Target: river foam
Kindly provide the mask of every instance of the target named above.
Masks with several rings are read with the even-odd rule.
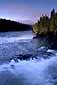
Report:
[[[40,61],[36,60],[32,60],[26,61],[27,60],[20,61],[20,59],[18,63],[17,64],[14,60],[10,60],[12,61],[8,64],[6,64],[0,65],[0,84],[3,85],[43,85],[41,84],[46,85],[53,85],[57,84],[57,57],[52,57],[49,59],[43,59],[43,57]]]

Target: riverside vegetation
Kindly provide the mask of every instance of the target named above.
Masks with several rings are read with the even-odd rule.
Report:
[[[41,15],[43,16],[39,18],[41,19],[37,21],[38,22],[34,24],[33,27],[33,32],[37,35],[41,35],[39,36],[43,35],[41,36],[52,35],[50,34],[55,35],[57,35],[57,12],[55,12],[54,8],[51,12],[50,17],[49,17],[46,15]]]

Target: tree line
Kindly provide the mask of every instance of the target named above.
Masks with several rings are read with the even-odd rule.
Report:
[[[36,34],[42,35],[41,34],[45,35],[50,33],[57,34],[57,11],[56,13],[54,8],[51,12],[50,17],[49,17],[46,15],[41,15],[43,16],[39,18],[41,19],[37,21],[38,22],[34,24],[33,27],[33,32]]]

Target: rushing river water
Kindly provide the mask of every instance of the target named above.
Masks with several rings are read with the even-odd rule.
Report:
[[[47,40],[46,42],[44,38],[43,40],[41,39],[32,39],[34,35],[31,31],[27,32],[29,31],[24,32],[26,31],[22,32],[8,32],[2,33],[1,31],[0,36],[0,85],[43,85],[41,84],[46,85],[57,85],[57,50],[49,49],[48,48],[46,44],[47,44]],[[21,61],[20,59],[20,55],[22,59]]]

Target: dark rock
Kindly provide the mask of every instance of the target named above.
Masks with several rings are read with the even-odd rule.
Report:
[[[24,55],[19,55],[19,57],[17,57],[18,59],[23,60],[28,60],[33,57],[32,56],[31,54],[26,54]]]

